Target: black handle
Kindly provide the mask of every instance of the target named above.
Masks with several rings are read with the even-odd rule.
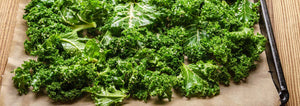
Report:
[[[281,103],[281,106],[286,104],[288,102],[289,98],[289,93],[287,88],[286,83],[279,56],[275,40],[272,28],[267,7],[266,2],[265,0],[260,0],[261,5],[260,12],[261,16],[260,21],[260,25],[261,33],[267,37],[268,41],[267,45],[266,46],[266,53],[270,71],[269,71],[272,77],[274,83],[279,94],[280,99]],[[255,2],[257,2],[259,1],[255,0]]]

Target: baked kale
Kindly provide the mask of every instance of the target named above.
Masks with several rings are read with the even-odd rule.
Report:
[[[249,71],[255,68],[255,61],[259,61],[259,56],[265,49],[266,38],[259,34],[254,34],[253,25],[258,22],[259,16],[257,11],[258,3],[252,3],[247,0],[238,0],[228,2],[224,0],[33,0],[25,7],[25,14],[23,18],[27,21],[28,28],[26,33],[29,39],[25,41],[25,51],[30,55],[39,57],[38,59],[26,61],[23,65],[13,71],[15,75],[13,78],[14,83],[20,94],[26,94],[30,90],[36,93],[46,91],[47,95],[55,101],[62,102],[72,101],[85,95],[90,94],[96,105],[102,106],[118,104],[128,97],[132,97],[146,101],[155,95],[160,99],[166,98],[171,102],[172,94],[172,89],[177,90],[187,97],[198,96],[214,96],[220,93],[220,89],[219,84],[229,85],[231,80],[238,83],[249,75]]]

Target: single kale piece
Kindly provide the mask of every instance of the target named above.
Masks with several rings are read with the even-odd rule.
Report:
[[[198,65],[192,65],[194,64],[187,65],[183,64],[181,68],[181,73],[179,77],[179,79],[181,79],[179,86],[179,89],[181,89],[185,96],[189,97],[194,96],[213,96],[219,94],[220,90],[218,83],[216,81],[209,78],[209,74],[211,70],[204,70],[205,67],[200,66],[202,65],[201,63]],[[199,66],[201,67],[198,67]],[[202,72],[203,71],[205,72]]]
[[[90,87],[88,87],[81,90],[85,92],[91,93],[91,96],[94,101],[96,105],[97,106],[108,106],[115,105],[123,101],[128,95],[126,95],[126,91],[122,89],[120,90],[117,89],[113,86],[112,86],[105,88],[100,85],[95,84],[94,86]]]
[[[151,6],[142,2],[137,3],[133,2],[131,2],[124,4],[120,4],[114,7],[114,15],[111,20],[111,28],[113,28],[115,27],[124,29],[138,27],[142,26],[146,26],[150,24],[153,24],[153,22],[159,15],[160,14],[156,8],[157,7]]]

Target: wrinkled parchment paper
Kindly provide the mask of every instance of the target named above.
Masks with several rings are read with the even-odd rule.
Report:
[[[231,83],[228,87],[221,85],[220,90],[220,94],[214,97],[210,98],[204,98],[194,97],[190,99],[180,96],[179,94],[173,93],[172,99],[171,103],[166,100],[160,101],[156,98],[152,98],[146,103],[142,101],[136,100],[130,98],[125,100],[122,105],[132,105],[136,106],[145,105],[161,105],[178,106],[185,105],[189,106],[202,105],[208,106],[213,105],[231,105],[229,106],[237,105],[241,105],[245,106],[252,105],[257,105],[270,106],[279,105],[279,99],[278,94],[272,80],[269,70],[265,53],[261,53],[261,59],[258,63],[256,70],[252,71],[246,81],[238,84]],[[72,103],[56,103],[51,100],[46,94],[37,94],[30,92],[26,95],[19,95],[16,89],[13,84],[12,78],[14,75],[11,71],[20,66],[25,60],[32,59],[36,58],[25,54],[23,42],[27,39],[25,31],[27,30],[26,24],[22,17],[24,13],[24,9],[26,5],[30,0],[20,0],[19,8],[17,17],[17,21],[12,44],[8,61],[3,78],[2,86],[0,94],[0,106],[44,106],[63,105],[86,106],[93,106],[94,104],[90,97],[86,96]],[[259,32],[259,28],[257,24],[254,31]]]

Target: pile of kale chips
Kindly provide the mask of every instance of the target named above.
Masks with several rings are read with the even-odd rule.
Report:
[[[96,105],[107,105],[118,104],[128,97],[136,98],[146,101],[152,97],[156,96],[160,99],[166,98],[171,101],[172,95],[172,88],[187,97],[198,96],[213,96],[220,93],[219,84],[229,85],[230,80],[237,82],[244,80],[249,75],[249,71],[255,67],[255,61],[259,60],[259,55],[264,51],[266,39],[261,34],[254,34],[253,26],[259,20],[259,15],[257,12],[259,4],[250,2],[247,0],[227,1],[221,0],[33,0],[26,6],[24,18],[27,21],[28,29],[26,33],[29,39],[24,42],[26,52],[33,56],[37,56],[38,60],[30,60],[26,62],[20,67],[14,70],[14,74],[13,81],[20,94],[26,94],[30,90],[36,93],[45,91],[50,98],[58,102],[68,102],[90,94]],[[187,55],[189,64],[183,64]]]

